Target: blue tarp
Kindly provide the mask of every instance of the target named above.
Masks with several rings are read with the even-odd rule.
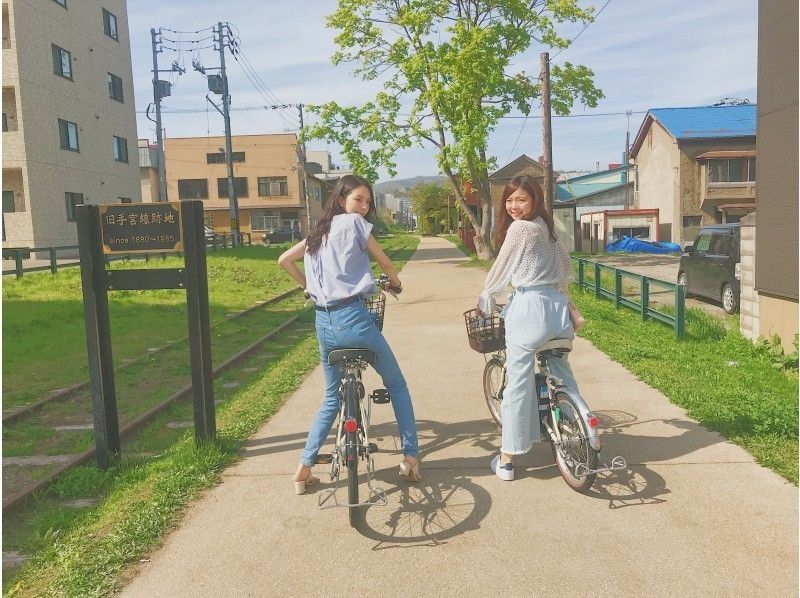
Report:
[[[623,252],[646,253],[653,253],[660,254],[681,252],[680,246],[674,243],[668,242],[653,242],[632,238],[628,236],[624,236],[606,246],[606,252]]]

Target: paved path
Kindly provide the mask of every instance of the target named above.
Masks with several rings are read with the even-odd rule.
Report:
[[[460,266],[462,255],[443,239],[426,237],[402,273],[405,289],[401,302],[387,305],[386,333],[408,378],[419,422],[424,479],[418,487],[397,482],[396,430],[389,407],[376,406],[372,425],[382,452],[376,456],[377,477],[387,493],[390,505],[368,509],[364,530],[350,529],[344,509],[317,510],[317,494],[295,497],[291,481],[310,420],[321,399],[322,373],[318,366],[270,422],[248,441],[242,461],[225,472],[224,481],[189,508],[182,522],[121,594],[125,596],[353,596],[358,595],[465,596],[797,596],[798,489],[755,463],[747,453],[689,420],[684,412],[584,341],[578,339],[571,359],[583,392],[603,421],[605,455],[624,454],[630,470],[598,480],[590,497],[573,492],[557,475],[548,445],[539,445],[519,463],[516,482],[502,482],[489,471],[488,462],[500,439],[484,405],[480,385],[483,358],[467,348],[461,312],[473,305],[485,272]]]

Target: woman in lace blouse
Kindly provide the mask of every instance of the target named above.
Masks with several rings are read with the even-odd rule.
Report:
[[[541,435],[538,407],[534,395],[534,366],[536,349],[553,338],[575,338],[569,313],[568,286],[573,276],[569,253],[555,235],[552,216],[547,212],[539,184],[531,176],[514,177],[506,186],[499,206],[495,235],[495,245],[499,250],[497,258],[487,276],[478,306],[483,313],[490,313],[495,307],[495,298],[510,284],[515,288],[502,313],[505,319],[507,384],[504,390],[501,411],[503,424],[500,454],[491,459],[491,468],[502,480],[514,480],[513,456],[527,453]],[[565,357],[548,359],[548,365],[553,375],[573,391],[579,392],[570,367]]]

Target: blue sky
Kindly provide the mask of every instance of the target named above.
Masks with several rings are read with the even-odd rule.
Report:
[[[648,108],[707,105],[727,96],[756,100],[757,0],[611,0],[593,24],[579,35],[572,46],[555,57],[554,63],[568,61],[590,67],[606,97],[593,110],[575,105],[573,115],[634,112],[629,120],[632,139]],[[226,20],[237,28],[244,54],[270,91],[257,91],[237,62],[226,56],[233,107],[261,106],[277,102],[314,104],[334,100],[342,104],[360,104],[370,99],[380,86],[376,83],[366,83],[353,76],[351,65],[333,66],[329,59],[335,50],[334,31],[325,27],[325,17],[335,9],[335,0],[304,0],[256,2],[251,0],[181,1],[129,0],[128,9],[139,137],[155,138],[155,127],[142,114],[152,100],[150,27],[163,27],[178,31],[197,31]],[[554,167],[563,170],[588,170],[621,160],[628,118],[618,115],[553,119]],[[222,135],[222,117],[205,102],[206,80],[191,68],[192,53],[166,51],[158,56],[160,69],[177,59],[188,71],[174,78],[173,96],[165,100],[164,126],[168,137]],[[541,122],[539,118],[504,119],[490,138],[489,149],[501,165],[523,152],[535,158],[541,154]],[[233,134],[276,133],[296,128],[296,111],[256,110],[232,112]],[[438,173],[431,148],[413,148],[397,154],[397,178]],[[539,72],[539,48],[533,47],[516,65],[528,73]],[[218,66],[218,55],[209,48],[195,53],[206,66]],[[582,26],[568,25],[558,31],[572,39]],[[164,33],[166,38],[188,40],[202,36]],[[325,142],[312,142],[308,149],[326,149]],[[583,3],[601,9],[606,0]],[[337,146],[327,147],[340,164]],[[537,102],[531,115],[541,113]],[[193,113],[167,113],[187,109]]]

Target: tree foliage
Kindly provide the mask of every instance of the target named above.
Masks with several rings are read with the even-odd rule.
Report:
[[[333,63],[354,63],[355,73],[364,80],[381,80],[382,90],[362,107],[343,106],[335,102],[309,107],[318,120],[303,132],[304,138],[323,138],[340,143],[343,153],[355,171],[374,181],[381,166],[394,176],[396,151],[416,145],[432,145],[437,151],[436,158],[441,172],[446,176],[476,231],[476,246],[482,257],[490,256],[488,217],[490,208],[489,172],[497,167],[496,159],[487,152],[488,137],[502,117],[515,110],[529,115],[540,92],[539,76],[512,69],[512,60],[537,45],[541,48],[566,48],[570,42],[556,33],[556,25],[566,22],[590,22],[594,9],[580,7],[577,0],[339,0],[336,11],[328,17],[328,26],[338,31]],[[555,114],[567,114],[576,101],[593,108],[603,95],[592,83],[593,73],[588,67],[567,62],[551,65],[551,107]],[[479,198],[480,212],[478,217],[466,208],[463,183],[470,181]]]
[[[447,220],[449,206],[448,201],[451,191],[447,186],[438,183],[419,184],[409,191],[414,214],[418,217],[420,232],[428,234],[435,234],[442,231]]]

